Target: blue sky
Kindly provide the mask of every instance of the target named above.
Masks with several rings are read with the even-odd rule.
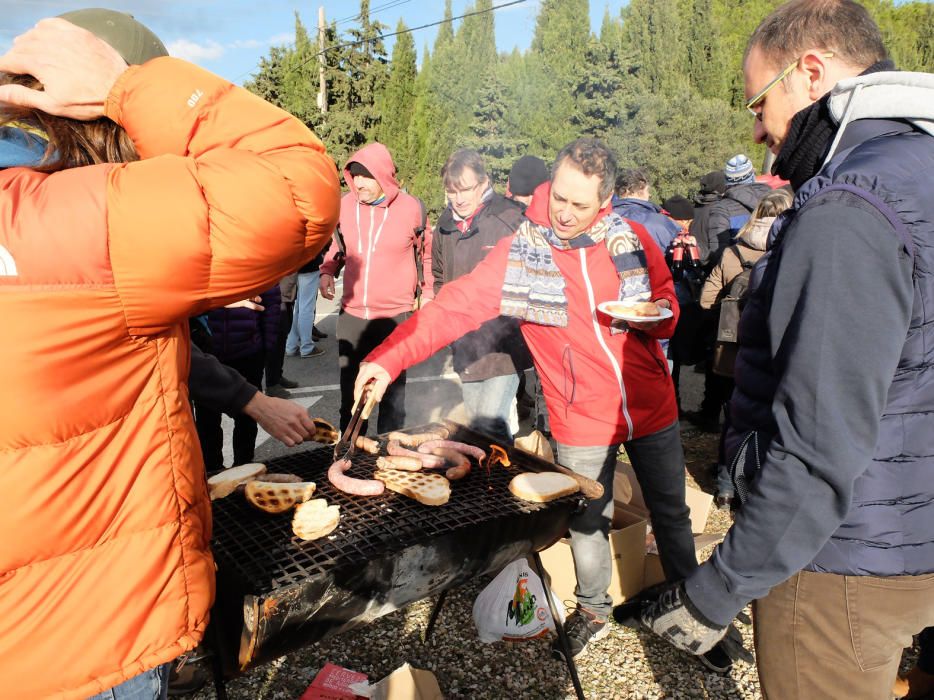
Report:
[[[5,51],[16,35],[29,28],[39,19],[82,7],[103,6],[131,13],[161,37],[172,55],[183,57],[207,68],[238,84],[249,78],[271,45],[290,43],[294,36],[294,12],[297,8],[304,23],[310,28],[316,25],[318,5],[324,5],[328,21],[345,20],[337,27],[344,32],[353,24],[351,20],[359,11],[359,0],[306,0],[300,3],[293,0],[86,0],[0,0],[3,18],[0,34],[0,51]],[[388,25],[393,32],[400,16],[410,28],[443,19],[444,0],[370,0],[372,17]],[[497,46],[502,51],[511,50],[515,45],[524,50],[530,44],[539,0],[526,0],[522,3],[495,12]],[[591,26],[598,31],[606,6],[616,16],[627,0],[591,0]],[[415,44],[419,51],[434,40],[436,27],[414,32]],[[473,4],[473,0],[452,0],[455,17]],[[494,0],[494,6],[507,0]]]

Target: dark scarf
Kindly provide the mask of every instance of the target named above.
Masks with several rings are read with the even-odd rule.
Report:
[[[781,149],[772,167],[772,173],[790,182],[795,192],[819,171],[838,126],[831,117],[829,107],[829,92],[820,99],[794,115]],[[872,65],[859,75],[866,75],[877,72],[895,70],[894,62],[886,60]]]

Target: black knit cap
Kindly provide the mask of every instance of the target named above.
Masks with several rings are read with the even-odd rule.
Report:
[[[726,176],[722,170],[718,170],[709,172],[700,179],[700,194],[724,194],[726,190]]]
[[[373,179],[375,179],[368,169],[362,164],[357,161],[352,161],[347,164],[347,169],[351,177],[357,176],[361,176]]]
[[[694,210],[693,203],[686,198],[680,195],[674,195],[662,202],[662,207],[673,219],[680,220],[689,220],[694,218]]]
[[[527,155],[518,159],[513,165],[508,178],[510,192],[514,195],[523,196],[531,196],[538,185],[550,179],[550,173],[544,161],[534,156]]]

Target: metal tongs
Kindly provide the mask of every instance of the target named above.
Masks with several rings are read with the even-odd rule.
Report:
[[[355,404],[352,416],[346,428],[341,434],[341,438],[335,445],[333,453],[335,460],[348,459],[356,449],[356,441],[362,426],[369,416],[376,402],[375,398],[371,396],[371,387],[373,380],[371,379],[363,388],[361,395]]]

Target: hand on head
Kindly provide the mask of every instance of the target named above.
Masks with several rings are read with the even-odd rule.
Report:
[[[45,90],[34,90],[21,85],[0,85],[0,101],[40,110],[52,115],[87,121],[104,116],[104,104],[115,82],[127,68],[127,63],[114,48],[88,31],[60,18],[43,19],[33,28],[15,39],[12,48],[0,57],[0,71],[23,75],[33,75],[43,86]]]

